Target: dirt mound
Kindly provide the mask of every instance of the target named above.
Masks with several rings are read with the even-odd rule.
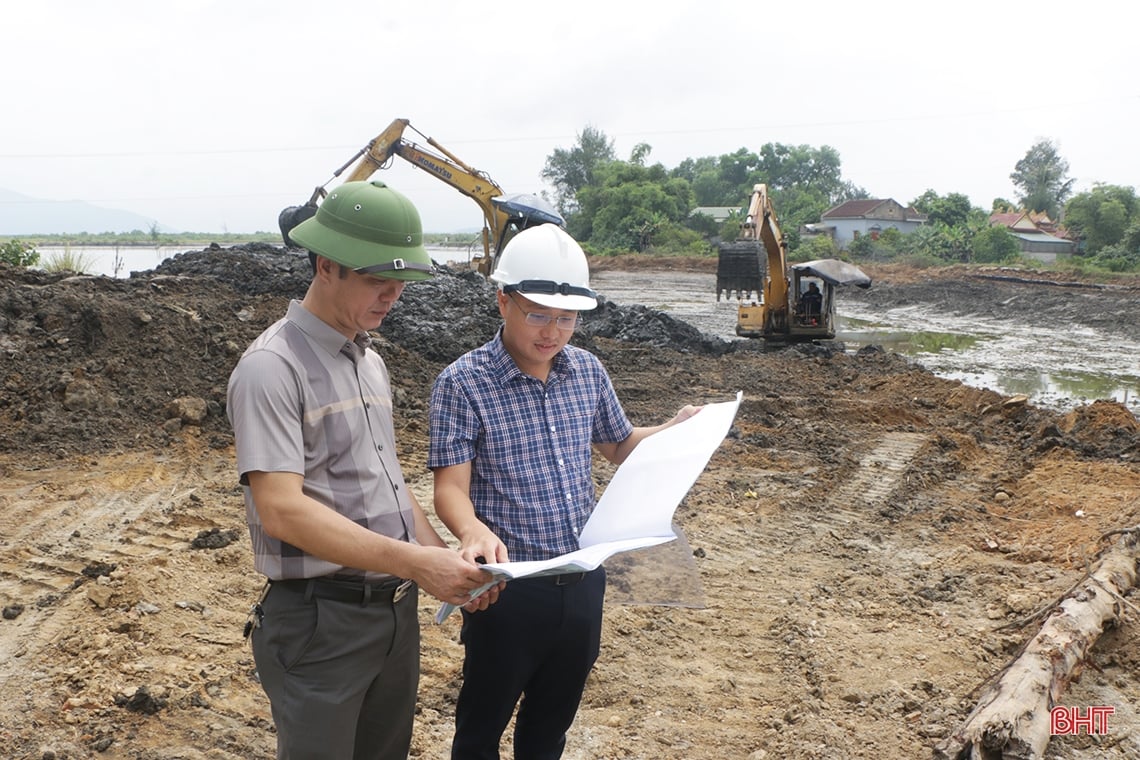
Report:
[[[59,455],[123,449],[140,445],[163,445],[186,424],[198,425],[218,445],[227,445],[229,430],[224,414],[226,380],[234,363],[251,340],[284,313],[287,299],[303,297],[312,272],[306,255],[264,244],[251,244],[226,248],[216,246],[175,256],[149,272],[135,272],[127,279],[86,276],[63,276],[6,267],[0,270],[0,348],[5,358],[5,379],[0,391],[0,421],[7,433],[0,441],[0,451],[40,451]],[[440,268],[437,278],[409,287],[381,328],[379,338],[433,365],[423,373],[434,375],[443,365],[492,338],[500,322],[491,284],[476,272]],[[617,338],[629,343],[719,356],[731,346],[665,314],[644,308],[606,304],[585,316],[585,326],[573,337],[576,344],[593,349],[597,338]],[[192,417],[185,410],[185,398],[203,406],[206,414]],[[423,390],[421,376],[417,386],[400,395],[411,403]]]
[[[1087,406],[1077,408],[1066,414],[1057,422],[1047,424],[1039,433],[1041,449],[1060,444],[1094,458],[1111,458],[1115,456],[1124,461],[1140,461],[1140,421],[1125,407],[1119,403],[1103,400],[1098,400]]]

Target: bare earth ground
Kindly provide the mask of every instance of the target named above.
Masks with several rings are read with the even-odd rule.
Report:
[[[611,583],[602,651],[567,746],[568,759],[924,758],[972,709],[976,689],[1008,662],[1038,624],[996,630],[1046,607],[1079,579],[1108,531],[1140,525],[1140,423],[1119,403],[1097,402],[1060,415],[942,379],[884,352],[724,350],[681,340],[673,349],[587,331],[582,338],[602,356],[635,424],[659,423],[684,403],[745,397],[735,426],[675,515],[688,544],[672,571],[655,570],[658,583]],[[273,756],[273,725],[240,629],[261,580],[254,574],[223,404],[227,373],[246,343],[283,312],[288,288],[258,289],[269,277],[250,268],[231,280],[193,274],[188,264],[181,273],[142,273],[127,280],[64,278],[0,268],[0,677],[0,756],[7,758],[259,759]],[[397,385],[397,427],[407,474],[428,506],[431,480],[425,468],[427,386],[449,357],[485,338],[486,313],[472,323],[453,311],[417,345],[412,328],[455,299],[414,301],[413,286],[381,332],[380,346]],[[1055,737],[1047,758],[1140,758],[1140,625],[1133,595],[1120,626],[1103,634],[1065,704],[1114,706],[1107,736]],[[955,269],[942,274],[876,271],[876,299],[924,299],[946,291],[992,305],[1000,287],[1030,287],[1041,303],[1119,318],[1122,291],[1137,325],[1137,289],[1110,292],[979,279]],[[446,758],[462,654],[456,618],[433,626],[434,601],[422,596],[423,677],[412,757]],[[486,296],[470,278],[449,277],[439,287],[467,286]],[[664,596],[671,606],[634,604]]]

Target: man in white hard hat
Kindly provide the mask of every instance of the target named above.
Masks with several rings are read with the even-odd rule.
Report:
[[[579,312],[596,307],[586,256],[576,241],[555,224],[545,224],[519,232],[505,247],[491,279],[500,286],[496,297],[503,324],[495,339],[456,360],[439,375],[432,389],[429,466],[434,472],[436,513],[461,543],[462,557],[490,562],[544,560],[579,549],[578,535],[596,505],[590,460],[593,447],[612,462],[621,463],[644,437],[695,414],[699,407],[686,406],[665,425],[634,428],[621,407],[607,372],[594,354],[567,344],[579,322]],[[461,636],[465,649],[462,685],[457,704],[452,760],[499,758],[500,739],[521,697],[514,733],[515,758],[531,760],[560,758],[589,673],[599,653],[605,583],[604,567],[591,572],[515,579],[505,585],[496,604],[484,610],[464,609]]]
[[[488,573],[444,545],[405,482],[396,453],[388,372],[370,339],[409,282],[432,277],[432,263],[423,245],[419,213],[406,197],[380,182],[349,182],[333,190],[314,215],[291,231],[292,239],[309,250],[314,276],[303,300],[290,303],[286,315],[250,344],[229,380],[227,411],[232,425],[256,569],[268,578],[268,586],[247,623],[259,679],[269,699],[277,734],[277,757],[292,760],[406,760],[410,746],[419,674],[418,587],[446,602],[486,606],[488,595],[471,601],[470,592],[491,579]]]

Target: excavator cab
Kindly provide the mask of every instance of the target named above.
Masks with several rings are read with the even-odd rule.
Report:
[[[508,241],[521,231],[541,224],[552,223],[561,227],[565,227],[565,220],[555,207],[544,199],[532,193],[517,193],[508,195],[492,197],[491,202],[495,208],[507,217],[498,240],[494,241],[495,260],[491,262],[485,274],[489,274],[497,263],[498,254],[502,251]]]
[[[802,276],[798,270],[793,270],[793,277],[792,288],[794,306],[793,311],[793,322],[797,325],[811,327],[823,325],[830,313],[824,304],[831,305],[832,287],[827,283],[815,276]]]

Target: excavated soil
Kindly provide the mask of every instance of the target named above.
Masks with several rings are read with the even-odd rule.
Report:
[[[1140,525],[1140,422],[1123,404],[1103,400],[1058,413],[950,381],[873,346],[852,354],[813,346],[770,353],[717,338],[647,307],[606,305],[590,316],[576,341],[601,355],[635,424],[662,422],[684,403],[744,398],[734,427],[676,513],[681,541],[615,561],[601,654],[567,744],[567,759],[925,758],[970,712],[979,689],[1039,628],[1031,618],[1079,581],[1113,531]],[[129,278],[68,277],[0,267],[0,756],[14,758],[244,759],[273,757],[273,724],[240,628],[261,582],[253,569],[224,407],[227,376],[243,348],[306,287],[308,262],[269,245],[189,252]],[[486,340],[498,324],[488,284],[472,273],[447,272],[429,283],[413,284],[380,330],[378,345],[395,381],[397,428],[407,475],[426,505],[432,500],[425,464],[428,385],[448,360]],[[883,270],[866,297],[888,303],[952,301],[963,308],[995,308],[1013,287],[1036,304],[1043,329],[1060,329],[1078,313],[1110,330],[1140,325],[1136,288],[1075,287],[1005,272]],[[1121,623],[1102,634],[1063,703],[1115,707],[1105,735],[1053,738],[1046,758],[1140,758],[1140,625],[1134,596],[1121,602]],[[456,618],[433,626],[434,600],[422,597],[423,675],[412,757],[446,758],[462,657]],[[613,470],[598,466],[599,488]],[[676,259],[676,268],[706,266]]]

